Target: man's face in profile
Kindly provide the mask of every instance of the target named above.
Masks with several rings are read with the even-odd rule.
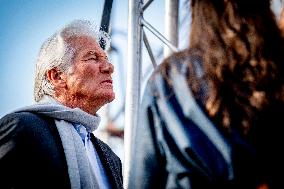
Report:
[[[84,36],[82,37],[75,37],[71,40],[71,44],[75,49],[75,54],[73,66],[73,70],[67,79],[67,88],[68,92],[72,97],[85,100],[87,104],[89,101],[96,101],[104,104],[110,102],[115,99],[115,95],[113,89],[113,82],[111,76],[114,70],[113,65],[109,62],[106,54],[101,48],[99,44],[91,37]]]

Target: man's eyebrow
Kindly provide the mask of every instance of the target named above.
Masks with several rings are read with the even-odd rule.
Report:
[[[84,58],[94,55],[95,57],[96,55],[95,51],[91,50],[92,51],[89,51],[83,55],[83,59]]]

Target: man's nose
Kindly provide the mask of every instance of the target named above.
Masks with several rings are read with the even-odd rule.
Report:
[[[106,61],[101,67],[101,72],[104,73],[111,73],[109,74],[113,73],[114,69],[114,66],[108,61]]]

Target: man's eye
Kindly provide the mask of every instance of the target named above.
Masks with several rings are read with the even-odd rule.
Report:
[[[88,58],[84,61],[97,61],[97,57],[89,57],[91,58]]]

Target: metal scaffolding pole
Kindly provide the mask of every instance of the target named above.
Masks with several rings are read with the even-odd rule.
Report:
[[[141,16],[142,12],[142,0],[129,0],[128,25],[128,45],[127,50],[128,54],[127,65],[127,77],[126,96],[125,119],[125,138],[124,136],[125,144],[124,169],[124,188],[127,189],[129,182],[129,175],[131,174],[130,165],[132,164],[131,157],[132,157],[131,150],[132,149],[131,142],[132,137],[135,137],[135,129],[138,122],[139,108],[140,99],[141,77],[141,58],[142,36]]]
[[[143,11],[154,1],[152,0],[145,1],[145,3],[143,6],[143,0],[129,0],[128,3],[129,8],[128,17],[128,42],[127,53],[128,51],[127,60],[127,78],[126,95],[125,116],[125,120],[124,151],[124,188],[127,189],[129,188],[130,184],[129,176],[132,174],[132,170],[129,169],[133,163],[131,158],[135,154],[132,154],[134,146],[131,145],[132,139],[135,138],[138,121],[141,87],[141,78],[142,70],[141,72],[142,46],[142,27],[144,26],[148,29],[166,45],[164,49],[164,55],[168,56],[171,53],[178,50],[176,47],[178,44],[178,10],[179,0],[166,0],[165,33],[165,37],[159,33],[156,29],[143,19]],[[144,40],[151,59],[155,67],[156,64],[155,59],[147,39],[146,37]]]
[[[163,42],[165,46],[166,45],[171,51],[176,52],[178,51],[178,48],[173,45],[171,45],[173,44],[169,41],[157,30],[145,20],[142,17],[141,19],[141,24],[146,28],[160,40],[161,40],[162,44]]]
[[[178,23],[179,5],[179,0],[165,0],[165,38],[174,46],[178,47]],[[164,56],[165,58],[172,54],[174,52],[166,45],[164,45]]]

